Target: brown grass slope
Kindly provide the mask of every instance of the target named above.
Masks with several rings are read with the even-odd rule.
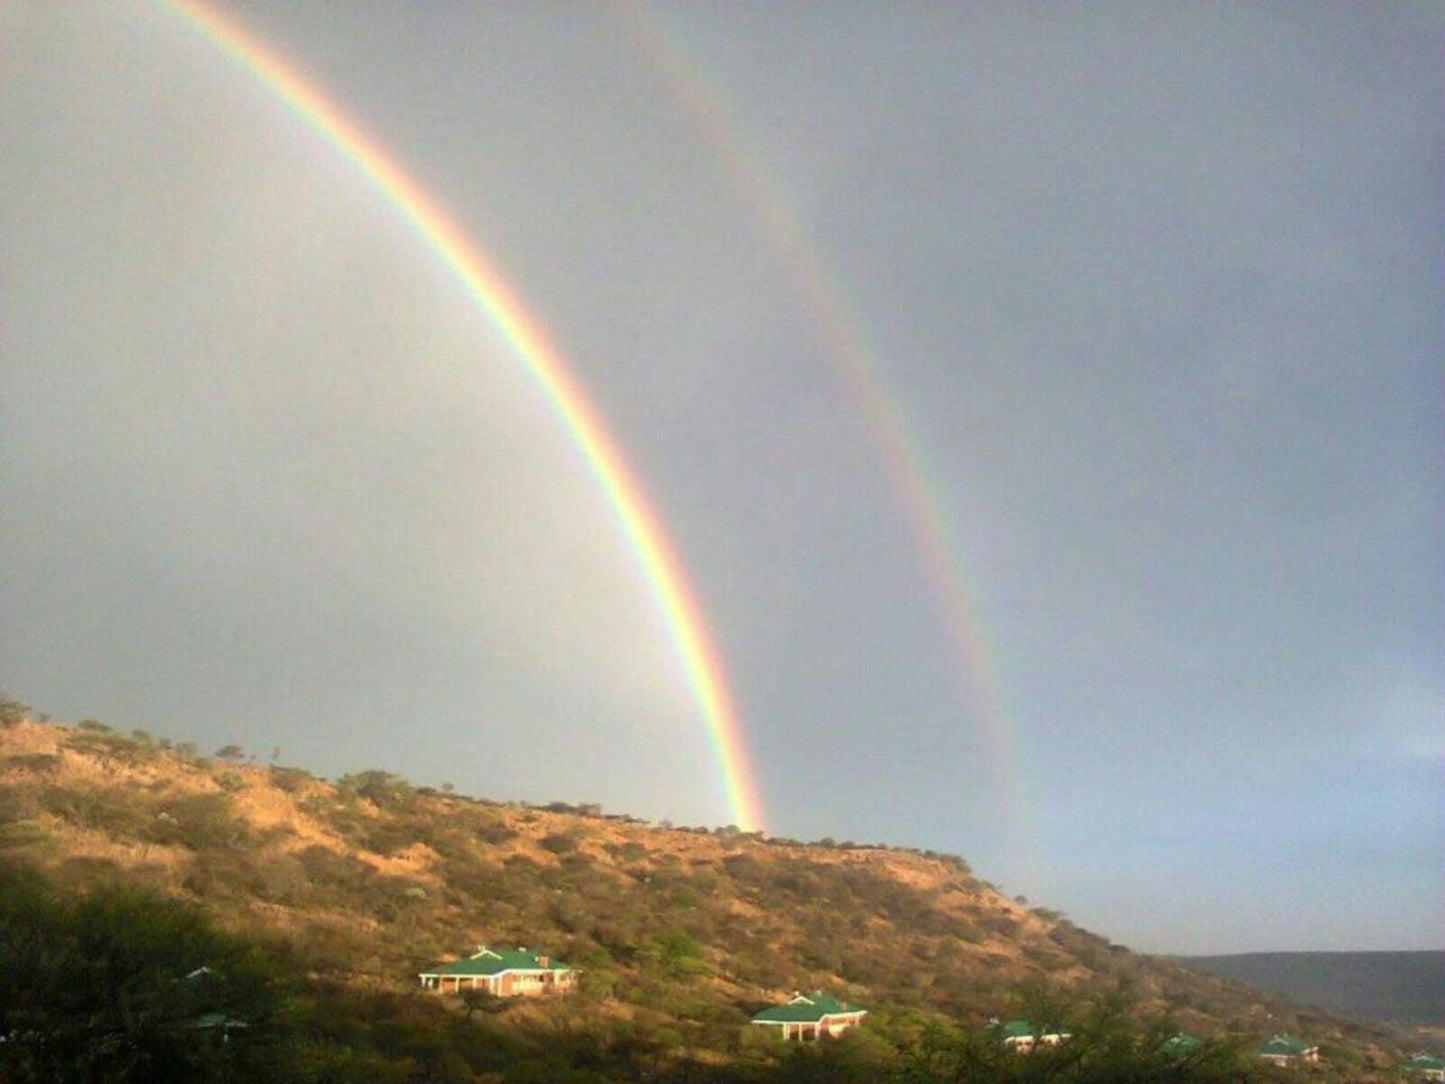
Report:
[[[75,729],[13,717],[0,730],[0,852],[78,886],[118,876],[194,900],[232,929],[287,940],[317,973],[374,988],[414,990],[419,967],[475,943],[540,946],[585,969],[579,1011],[646,1022],[700,1048],[734,1041],[751,1011],[795,989],[830,988],[871,1007],[895,1027],[922,1026],[936,1014],[970,1026],[1009,1011],[1013,993],[1030,984],[1078,994],[1127,984],[1147,1011],[1171,1012],[1182,1027],[1202,1035],[1287,1029],[1382,1056],[1388,1032],[1329,1019],[1256,994],[1240,984],[1127,951],[1040,907],[1030,911],[973,876],[962,859],[901,849],[803,844],[720,830],[659,827],[597,811],[503,805],[414,787],[383,771],[327,782],[300,770],[205,757],[138,732],[128,738],[92,722]]]

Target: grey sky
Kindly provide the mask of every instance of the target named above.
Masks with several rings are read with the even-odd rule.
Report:
[[[1440,78],[1445,23],[1430,6],[729,5],[725,8],[246,3],[232,9],[409,168],[504,271],[595,401],[673,535],[732,679],[773,832],[957,850],[985,875],[1135,947],[1171,951],[1440,947],[1445,739]],[[0,686],[64,719],[92,716],[214,746],[229,741],[331,774],[377,766],[494,797],[582,800],[686,824],[729,819],[708,741],[662,621],[597,489],[515,358],[390,207],[288,110],[161,5],[18,3],[0,11]],[[973,587],[1020,768],[1027,824],[999,824],[1001,794],[904,511],[797,285],[718,153],[751,151],[786,192],[928,462]],[[660,35],[735,127],[729,149],[708,138],[643,40]]]

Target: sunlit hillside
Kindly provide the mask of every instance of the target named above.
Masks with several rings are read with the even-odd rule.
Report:
[[[1128,951],[1042,907],[1027,908],[975,876],[961,857],[847,842],[802,843],[718,829],[652,825],[591,807],[506,805],[418,787],[381,770],[327,782],[298,769],[263,763],[232,746],[209,755],[138,732],[127,737],[94,722],[71,729],[12,714],[0,734],[0,843],[6,863],[33,867],[70,892],[120,880],[194,903],[230,932],[285,945],[316,981],[425,1014],[464,1008],[418,988],[418,970],[480,943],[541,948],[584,969],[580,994],[546,1003],[509,1006],[476,1026],[518,1030],[596,1028],[704,1065],[760,1056],[748,1017],[795,990],[825,988],[871,1009],[865,1038],[880,1058],[935,1026],[971,1032],[1015,1011],[1025,995],[1079,1004],[1105,992],[1125,991],[1133,1013],[1208,1038],[1252,1039],[1285,1028],[1325,1045],[1336,1067],[1389,1066],[1399,1058],[1389,1033],[1290,1008],[1231,982]]]

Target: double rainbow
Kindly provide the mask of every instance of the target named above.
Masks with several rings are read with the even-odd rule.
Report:
[[[630,2],[619,7],[637,47],[660,72],[707,149],[757,223],[761,235],[793,283],[807,317],[837,365],[853,407],[883,461],[890,486],[902,506],[958,666],[960,696],[970,709],[983,754],[993,775],[1007,828],[1026,852],[1034,849],[1023,775],[1017,752],[1016,725],[1003,703],[997,665],[988,644],[963,542],[950,527],[945,491],[935,480],[920,442],[913,436],[900,400],[890,392],[875,351],[834,276],[830,275],[777,175],[755,149],[684,42],[649,5]]]
[[[230,17],[196,0],[170,0],[170,7],[213,45],[220,48],[355,166],[445,265],[477,308],[495,325],[532,377],[585,460],[610,505],[664,617],[710,733],[734,824],[746,831],[762,829],[763,814],[745,749],[740,722],[725,682],[721,662],[674,548],[639,484],[586,395],[540,327],[496,269],[422,187],[318,90]]]

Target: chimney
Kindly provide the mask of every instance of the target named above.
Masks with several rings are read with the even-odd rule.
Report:
[[[539,968],[549,968],[550,964],[548,955],[540,955],[536,957]]]

